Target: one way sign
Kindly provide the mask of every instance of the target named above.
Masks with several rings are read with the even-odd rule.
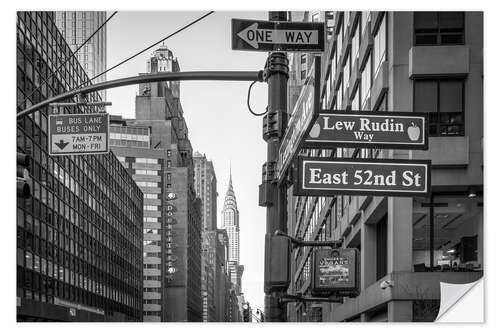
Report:
[[[260,21],[252,20],[232,19],[232,50],[269,51],[290,51],[313,52],[320,52],[324,50],[324,23],[298,22]]]

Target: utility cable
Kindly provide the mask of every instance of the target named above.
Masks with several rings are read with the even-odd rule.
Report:
[[[138,52],[126,59],[117,64],[101,73],[95,76],[89,80],[81,84],[78,88],[79,88],[84,85],[91,82],[95,79],[101,76],[118,67],[139,55],[153,47],[159,44],[173,36],[179,33],[198,22],[210,15],[214,13],[214,11],[211,11],[206,14],[191,22],[183,27],[179,29],[162,39],[149,46]]]
[[[249,111],[255,116],[262,116],[266,114],[267,112],[267,107],[266,110],[262,113],[257,113],[253,111],[250,105],[250,97],[252,86],[258,81],[253,81],[250,85],[248,90],[247,101],[247,106]]]
[[[65,60],[55,71],[42,82],[39,86],[32,90],[32,92],[16,107],[21,107],[28,99],[32,97],[35,92],[37,91],[45,84],[54,76],[58,73],[60,69],[64,67],[68,61],[74,57],[78,52],[81,49],[106,25],[106,23],[118,12],[116,11],[106,19],[82,44],[68,57]]]

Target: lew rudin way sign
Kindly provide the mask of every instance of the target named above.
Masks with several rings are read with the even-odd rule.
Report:
[[[298,156],[298,181],[294,187],[294,194],[301,196],[331,196],[340,194],[386,196],[427,196],[430,192],[430,160],[424,160],[352,159],[311,157]]]
[[[316,148],[348,147],[357,148],[383,148],[425,150],[428,148],[428,125],[427,114],[422,114],[410,112],[361,112],[331,111],[322,111],[303,142],[303,147]]]
[[[325,32],[323,23],[266,21],[232,19],[232,50],[269,51],[289,51],[320,52],[324,51]]]
[[[91,114],[65,114],[49,115],[49,155],[55,155],[97,154],[109,152],[109,115],[106,113],[93,113]]]

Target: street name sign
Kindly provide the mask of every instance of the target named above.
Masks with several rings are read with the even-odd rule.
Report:
[[[278,182],[282,180],[291,162],[298,152],[300,144],[314,122],[319,112],[320,102],[319,104],[320,75],[321,57],[315,57],[313,66],[309,69],[308,76],[301,91],[289,120],[287,128],[279,148],[277,167],[277,174]]]
[[[65,155],[94,154],[109,153],[109,114],[105,113],[90,113],[88,114],[55,114],[49,115],[48,127],[49,133],[49,155]]]
[[[313,254],[312,285],[311,291],[313,295],[330,295],[335,293],[340,296],[349,296],[354,297],[359,295],[360,285],[360,257],[359,252],[356,248],[334,249],[319,248],[314,250]]]
[[[232,50],[262,51],[290,51],[313,52],[320,52],[324,51],[325,38],[324,23],[300,22],[272,21],[264,21],[237,19],[232,19]]]
[[[294,187],[294,194],[301,196],[330,196],[347,194],[352,195],[398,196],[428,196],[430,192],[430,170],[431,162],[427,160],[364,159],[312,157],[298,156],[298,181]]]
[[[328,148],[337,147],[397,149],[428,150],[428,114],[408,112],[371,112],[321,111],[315,123],[305,138],[302,146],[306,148]]]

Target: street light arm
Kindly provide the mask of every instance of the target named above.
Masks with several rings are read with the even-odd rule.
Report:
[[[80,94],[83,95],[102,90],[142,83],[169,81],[213,80],[216,81],[255,81],[264,82],[264,71],[204,71],[182,72],[165,72],[148,74],[124,78],[102,82],[69,91],[45,100],[21,111],[17,113],[17,119],[30,114],[52,103],[62,101]]]

